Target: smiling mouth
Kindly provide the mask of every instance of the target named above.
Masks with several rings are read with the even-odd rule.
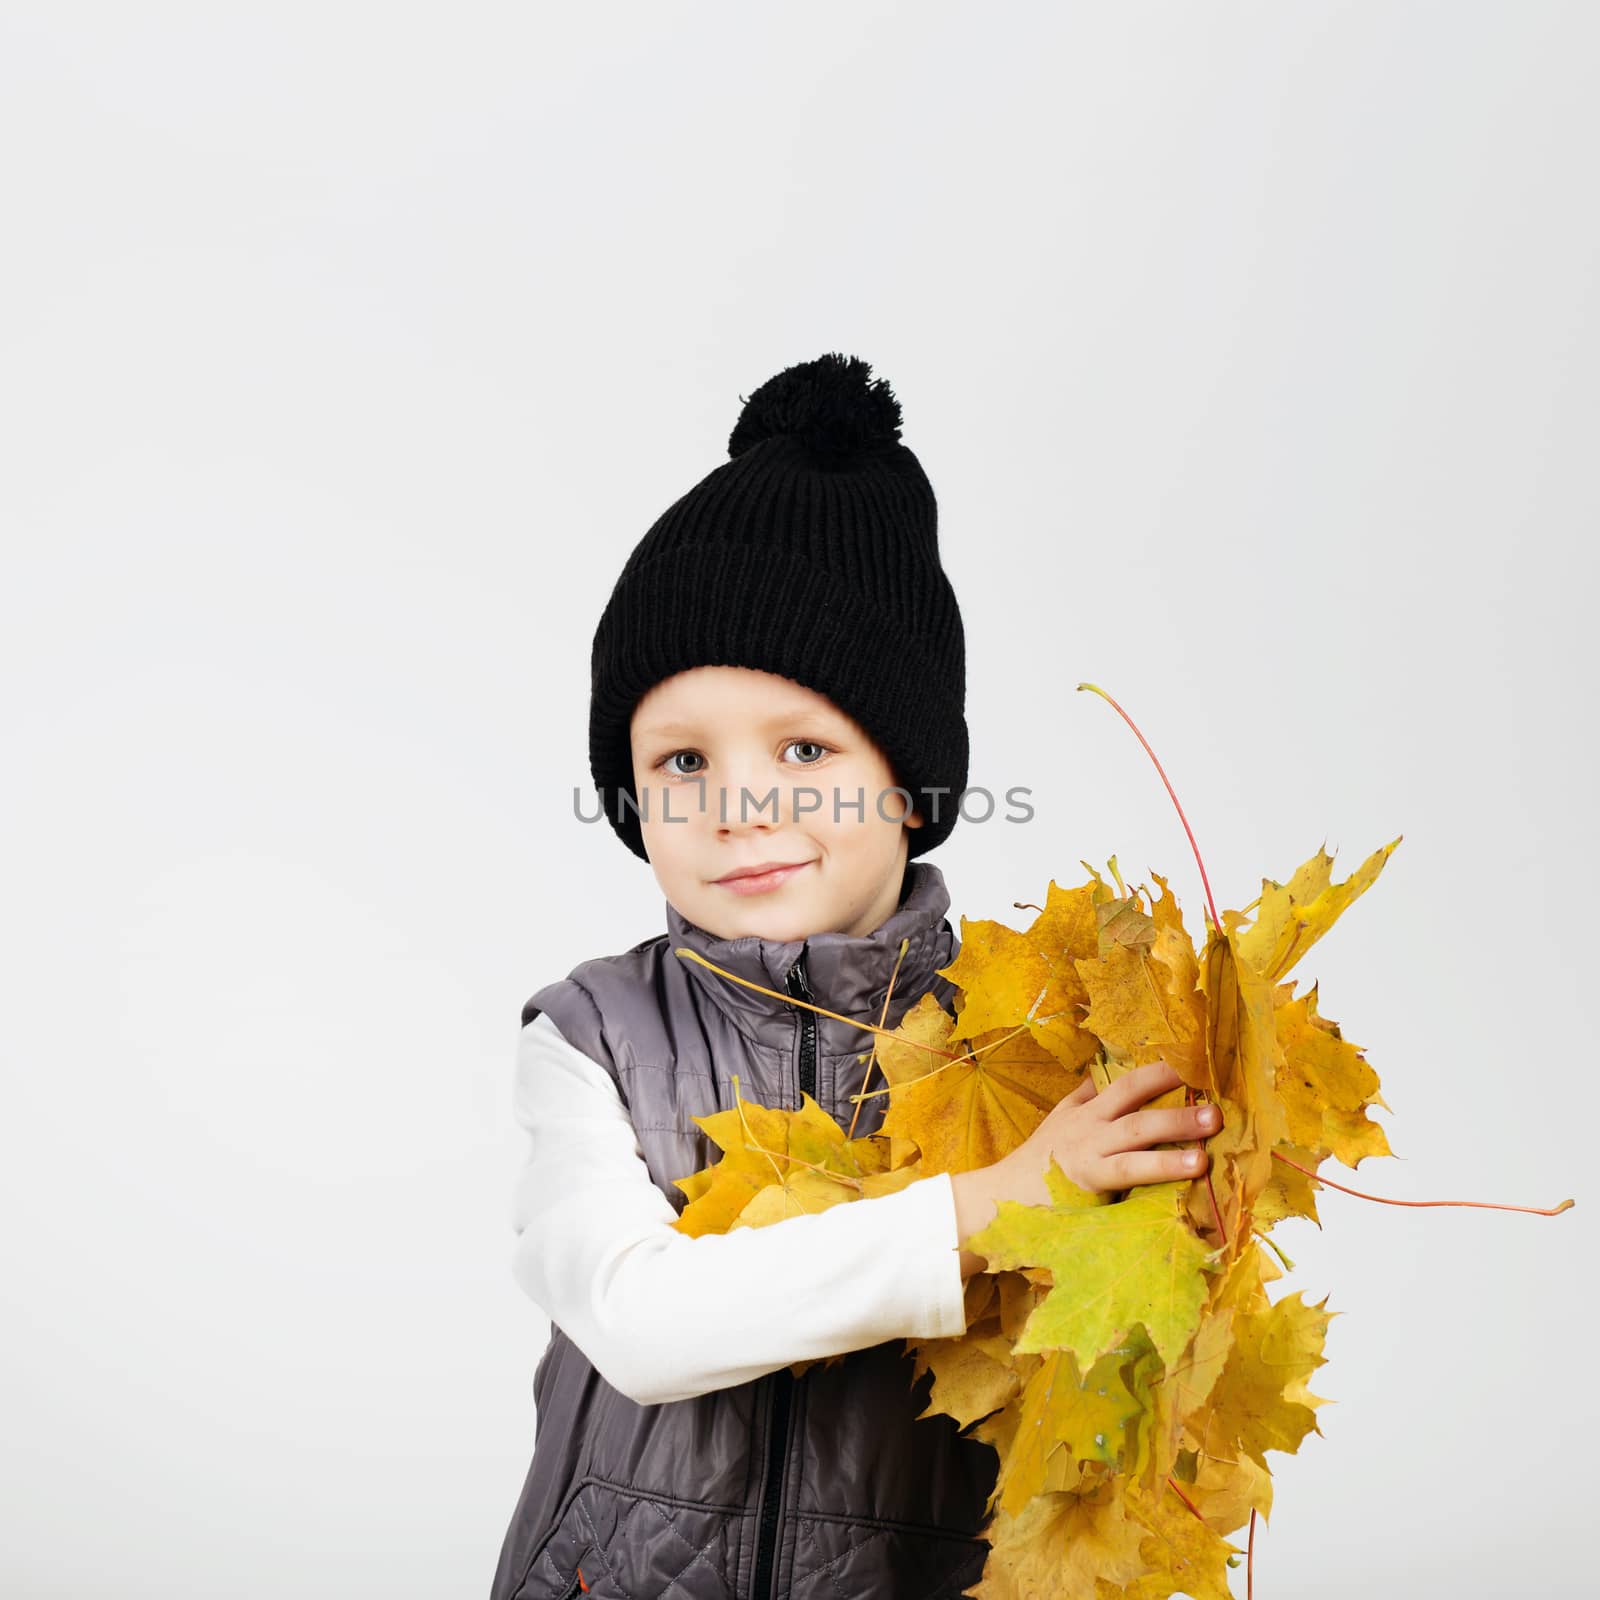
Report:
[[[812,863],[808,861],[788,865],[778,866],[764,871],[723,878],[715,881],[716,886],[744,895],[765,892],[782,885]]]

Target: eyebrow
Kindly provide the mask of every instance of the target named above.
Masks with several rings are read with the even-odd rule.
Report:
[[[784,725],[803,724],[809,721],[834,720],[831,713],[819,707],[807,706],[789,708],[778,712],[760,722],[758,726],[764,729],[773,729]],[[673,720],[673,721],[647,723],[638,730],[641,737],[649,738],[690,735],[700,731],[700,724]]]

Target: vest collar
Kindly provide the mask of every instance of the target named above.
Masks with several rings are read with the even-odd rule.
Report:
[[[946,917],[951,901],[941,870],[928,861],[908,861],[900,904],[878,928],[865,936],[828,931],[788,942],[755,935],[721,939],[687,920],[667,901],[668,959],[677,962],[705,994],[747,1035],[768,1046],[787,1046],[804,1009],[733,982],[671,952],[684,945],[730,973],[787,994],[787,975],[805,950],[805,973],[813,1004],[877,1025],[892,974],[894,979],[893,1000],[886,1025],[894,1027],[905,1010],[925,993],[942,987],[937,970],[955,960],[957,942]],[[817,1023],[819,1050],[832,1056],[869,1049],[871,1034],[830,1017],[809,1013]],[[909,941],[903,959],[898,955],[902,939]]]

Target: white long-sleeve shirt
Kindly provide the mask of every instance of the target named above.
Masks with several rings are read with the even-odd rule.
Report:
[[[650,1177],[635,1130],[613,1080],[541,1013],[521,1031],[515,1070],[515,1115],[531,1140],[512,1203],[514,1279],[614,1388],[641,1405],[675,1401],[745,1382],[795,1362],[843,1353],[892,1339],[959,1337],[966,1327],[954,1189],[948,1174],[919,1179],[894,1192],[755,1227],[692,1238],[672,1227],[678,1213]]]

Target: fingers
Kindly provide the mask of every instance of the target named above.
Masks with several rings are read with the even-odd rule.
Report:
[[[1182,1080],[1172,1066],[1163,1059],[1138,1067],[1112,1082],[1094,1098],[1094,1111],[1109,1121],[1178,1085]]]
[[[1200,1177],[1208,1166],[1208,1155],[1202,1150],[1139,1150],[1107,1155],[1100,1164],[1098,1188],[1124,1190],[1143,1185],[1164,1183]]]
[[[1158,1143],[1187,1141],[1212,1137],[1221,1127],[1221,1115],[1216,1105],[1204,1104],[1191,1107],[1152,1108],[1131,1112],[1112,1121],[1103,1136],[1102,1151],[1107,1154],[1145,1148]]]
[[[1093,1077],[1087,1077],[1055,1106],[1035,1133],[1007,1161],[1026,1167],[1031,1204],[1043,1204],[1043,1182],[1034,1183],[1034,1165],[1045,1171],[1052,1158],[1078,1186],[1104,1192],[1203,1177],[1211,1163],[1204,1149],[1155,1149],[1149,1147],[1205,1140],[1220,1131],[1223,1116],[1216,1105],[1150,1107],[1144,1104],[1178,1086],[1183,1080],[1165,1059],[1136,1067],[1097,1092]]]

